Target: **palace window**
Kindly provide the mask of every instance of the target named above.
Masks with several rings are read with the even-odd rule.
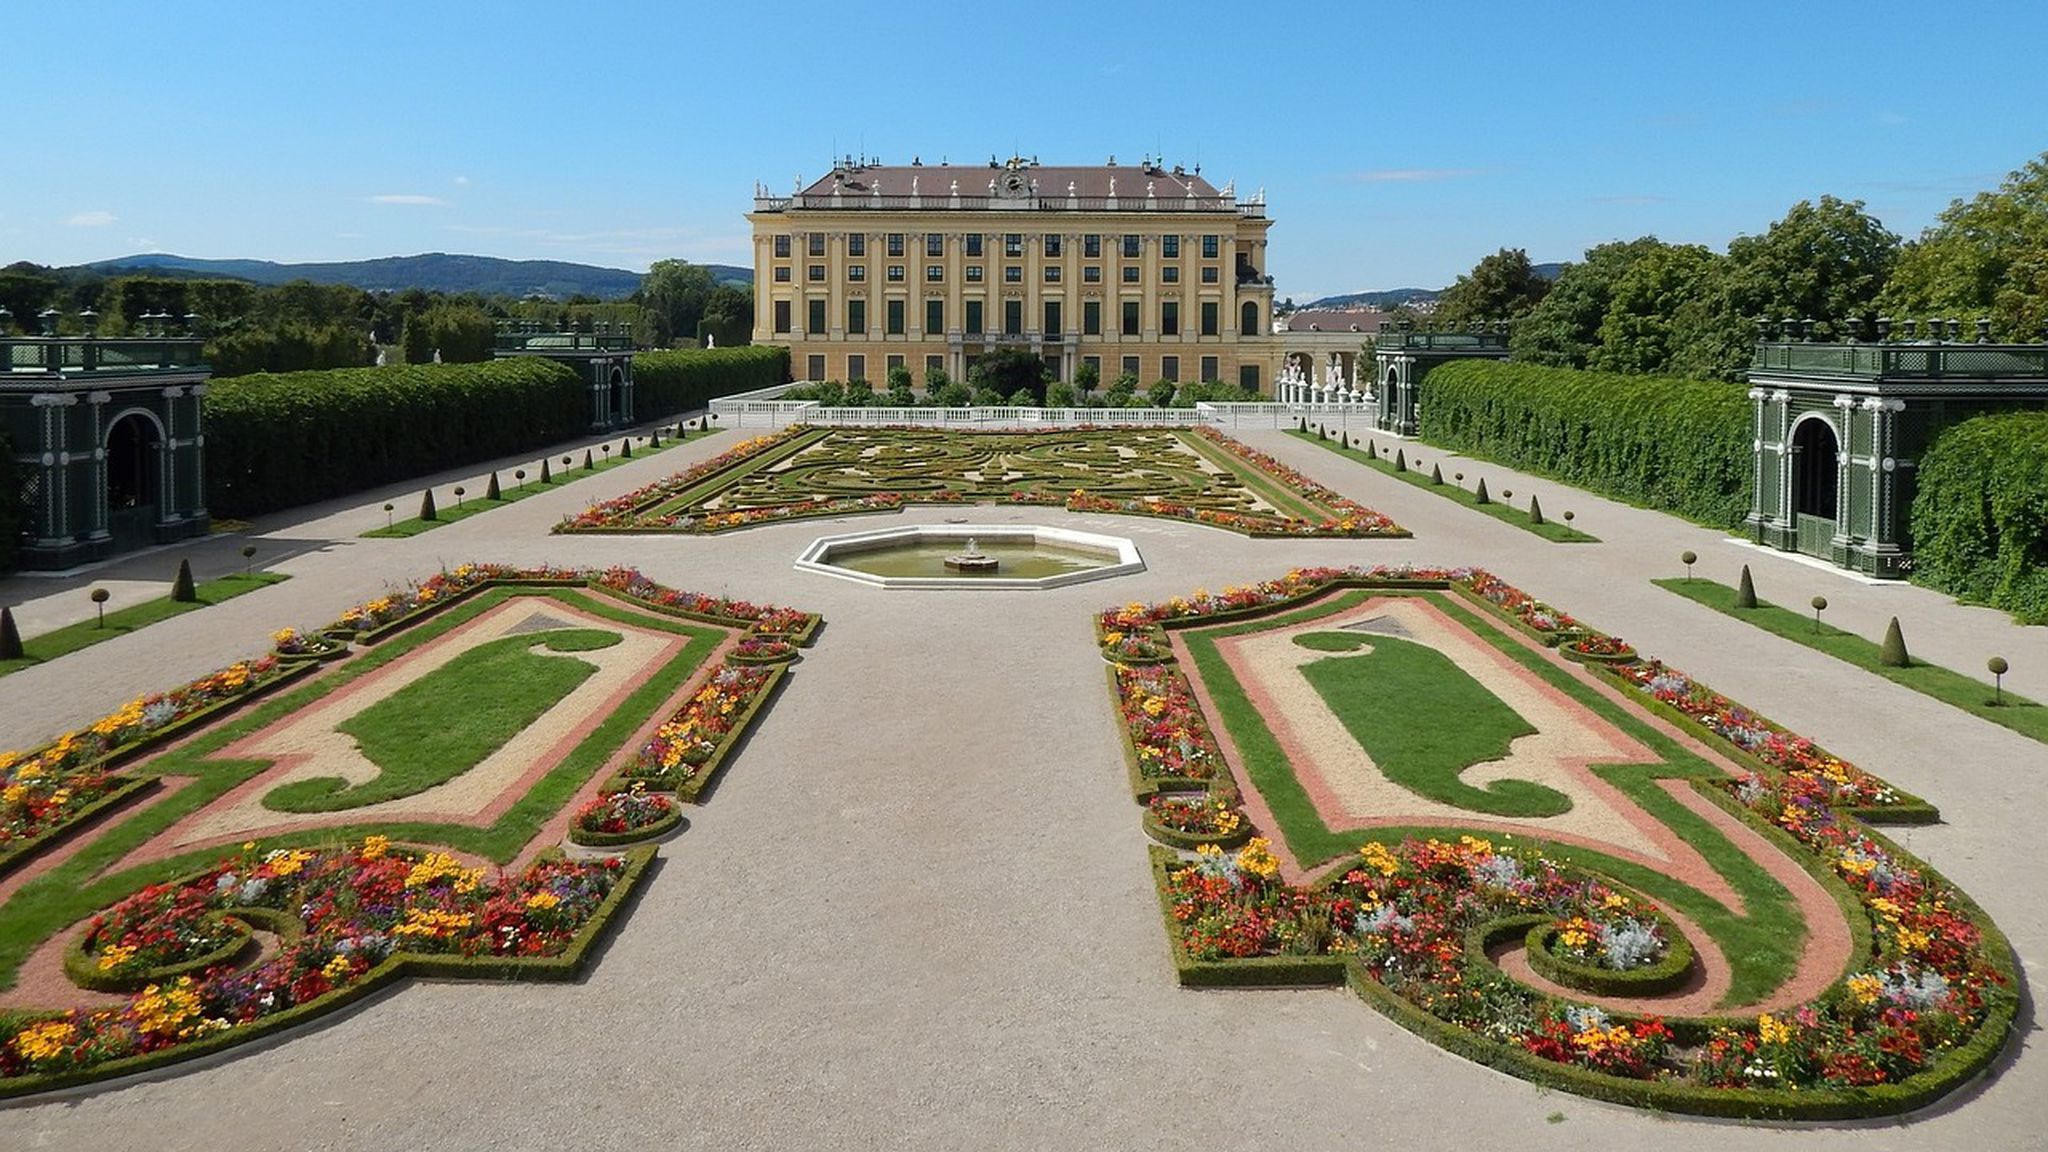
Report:
[[[1162,254],[1165,259],[1177,259],[1180,255],[1180,235],[1166,235],[1162,239]]]
[[[807,335],[822,336],[827,334],[826,301],[822,299],[812,299],[807,302]],[[814,374],[813,379],[820,378]]]
[[[965,255],[978,258],[982,255],[983,237],[980,233],[971,233],[966,235],[964,239],[965,247]]]
[[[965,278],[967,282],[974,283],[982,282],[983,278],[983,266],[979,265],[970,265],[965,268]]]
[[[773,241],[773,251],[776,258],[789,258],[791,254],[791,237],[785,234],[774,236]]]
[[[1100,234],[1084,234],[1083,239],[1083,258],[1094,259],[1100,258],[1102,247]]]
[[[1162,268],[1162,282],[1167,283],[1178,283],[1180,270],[1178,266],[1166,266]]]
[[[1102,332],[1101,302],[1097,300],[1088,300],[1083,302],[1083,335],[1090,336],[1100,336]]]
[[[1059,258],[1062,253],[1062,237],[1058,234],[1048,233],[1043,236],[1043,255],[1048,258]]]
[[[1141,268],[1136,265],[1123,265],[1122,270],[1122,282],[1129,284],[1135,284],[1140,282]]]
[[[866,268],[864,265],[854,264],[847,267],[847,280],[854,282],[864,282]]]
[[[900,233],[892,233],[887,235],[887,256],[899,258],[904,255],[905,245],[905,235]]]
[[[1100,283],[1102,279],[1102,270],[1100,266],[1094,265],[1088,265],[1083,268],[1083,278],[1085,283]]]
[[[899,263],[887,266],[887,280],[891,282],[901,282],[905,280],[905,267]]]
[[[865,300],[856,298],[847,300],[847,330],[850,335],[865,335],[867,330]]]
[[[815,257],[823,257],[826,253],[826,238],[824,233],[814,232],[808,235],[808,255]]]
[[[1043,301],[1043,334],[1048,339],[1059,339],[1063,333],[1062,302],[1057,300]]]
[[[1057,265],[1046,265],[1043,270],[1043,278],[1046,283],[1058,283],[1061,279],[1061,268]]]
[[[1022,301],[1014,299],[1004,300],[1004,334],[1012,336],[1022,335]]]
[[[1201,250],[1203,259],[1218,259],[1220,252],[1220,236],[1213,234],[1204,234],[1201,240]]]
[[[927,266],[927,281],[932,283],[943,282],[944,276],[944,266],[939,264],[932,264]]]
[[[1135,234],[1127,234],[1122,237],[1122,255],[1128,259],[1135,259],[1141,255],[1141,238]]]
[[[983,331],[983,321],[984,303],[979,300],[970,300],[965,302],[965,331],[971,335],[980,335]]]
[[[1179,307],[1177,301],[1163,301],[1161,305],[1161,311],[1160,332],[1162,336],[1176,336],[1180,335],[1179,322]]]
[[[1122,357],[1122,363],[1121,374],[1137,378],[1140,373],[1140,357],[1133,355]]]
[[[1207,337],[1217,336],[1219,332],[1219,304],[1214,301],[1203,301],[1201,305],[1200,335]]]
[[[1205,284],[1216,284],[1220,282],[1220,269],[1213,265],[1203,266],[1201,273],[1201,282]]]
[[[866,380],[864,355],[853,354],[848,356],[848,366],[847,375],[849,380]]]
[[[1127,300],[1122,302],[1121,334],[1125,336],[1135,336],[1139,334],[1140,328],[1140,302],[1136,300]]]
[[[847,251],[850,256],[865,256],[865,233],[854,233],[847,236]]]
[[[905,313],[905,301],[899,298],[886,300],[885,309],[885,328],[886,334],[896,336],[904,335],[906,326]]]
[[[1004,243],[1004,256],[1009,257],[1021,257],[1023,253],[1023,235],[1015,233],[1005,234]]]
[[[1217,381],[1219,373],[1219,358],[1212,356],[1203,356],[1200,361],[1200,381],[1205,383]]]
[[[792,302],[788,300],[775,300],[774,304],[773,317],[773,331],[777,334],[787,334],[791,333],[792,317]]]
[[[823,382],[825,376],[825,357],[820,354],[813,354],[807,357],[807,369],[806,376],[807,380]]]
[[[792,279],[792,270],[787,266],[779,266],[774,269],[774,281],[777,283],[789,283]]]
[[[938,257],[944,254],[944,238],[942,234],[930,233],[926,235],[926,250],[928,257]]]
[[[1179,379],[1179,357],[1170,355],[1162,357],[1161,366],[1161,377],[1166,380],[1178,383]]]
[[[812,264],[807,267],[807,279],[812,282],[824,282],[826,278],[826,266],[822,264]]]
[[[943,333],[945,329],[945,302],[943,298],[935,297],[926,299],[925,308],[925,335],[933,336]]]
[[[1023,279],[1023,270],[1021,266],[1013,265],[1006,265],[1003,270],[1005,283],[1021,283]]]

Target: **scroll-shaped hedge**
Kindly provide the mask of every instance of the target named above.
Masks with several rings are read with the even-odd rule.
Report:
[[[524,357],[476,364],[431,364],[246,376],[214,382],[206,403],[208,502],[214,515],[244,517],[336,496],[469,463],[525,451],[575,436],[587,429],[590,415],[586,387],[572,368],[548,360]]]
[[[661,419],[706,406],[711,399],[778,385],[788,381],[789,354],[787,347],[759,345],[727,348],[692,349],[639,353],[633,360],[636,415],[643,419]]]
[[[1718,527],[1738,524],[1751,506],[1752,406],[1742,385],[1663,377],[1622,375],[1465,359],[1437,367],[1424,379],[1420,433],[1430,443]]]
[[[2020,412],[1976,417],[1942,431],[1918,465],[1918,491],[1910,511],[1916,578],[1964,599],[1985,602],[2011,612],[2027,623],[2048,623],[2048,412]]]

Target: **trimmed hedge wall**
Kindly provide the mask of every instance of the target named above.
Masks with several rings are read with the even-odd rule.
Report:
[[[338,496],[456,466],[520,452],[574,437],[586,431],[590,417],[587,387],[573,369],[542,358],[522,357],[477,364],[433,364],[245,376],[213,383],[206,405],[208,504],[215,516],[243,517]]]
[[[760,345],[725,348],[692,349],[639,353],[633,360],[636,417],[644,419],[661,419],[705,407],[711,399],[783,384],[789,379],[789,351],[783,346]]]
[[[21,484],[18,468],[9,439],[4,432],[0,432],[0,573],[12,571],[15,564],[19,536],[23,526],[21,522]]]
[[[2048,623],[2048,411],[1979,416],[1942,431],[1918,464],[1918,492],[1910,508],[1916,579],[1966,600],[1984,602],[2011,612],[2026,623]]]
[[[1721,528],[1739,524],[1751,506],[1752,408],[1742,385],[1662,377],[1621,375],[1465,359],[1434,368],[1425,379],[1420,434],[1431,443],[1642,506],[1667,511]]]

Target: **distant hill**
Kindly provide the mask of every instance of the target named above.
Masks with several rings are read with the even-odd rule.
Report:
[[[1302,310],[1315,309],[1337,309],[1361,307],[1388,309],[1411,302],[1435,300],[1441,296],[1442,289],[1398,288],[1387,290],[1368,291],[1324,297],[1301,306]],[[1555,281],[1566,266],[1563,261],[1532,264],[1532,271],[1543,280]]]
[[[585,294],[603,299],[621,299],[639,288],[641,273],[568,262],[535,260],[517,261],[484,256],[431,253],[346,262],[287,263],[248,259],[204,259],[165,254],[140,254],[95,262],[84,266],[102,274],[133,272],[212,278],[237,278],[271,286],[301,279],[323,284],[344,284],[372,291],[424,290],[524,296],[538,294],[559,298]],[[745,285],[751,283],[751,269],[708,263],[715,281]]]

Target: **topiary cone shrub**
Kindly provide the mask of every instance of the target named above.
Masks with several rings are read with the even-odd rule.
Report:
[[[1477,482],[1475,493],[1475,503],[1481,505],[1489,504],[1490,500],[1485,482],[1482,476]]]
[[[1407,469],[1404,450],[1397,449],[1394,462],[1394,471],[1399,472],[1405,472]]]
[[[502,498],[500,481],[497,474],[494,470],[490,475],[485,493],[485,499],[496,502]]]
[[[418,519],[425,521],[434,521],[438,519],[437,511],[431,487],[424,494]]]
[[[1543,525],[1545,520],[1536,494],[1531,494],[1528,513],[1531,524],[1536,525]]]
[[[1890,620],[1882,642],[1879,657],[1882,666],[1903,668],[1911,666],[1911,659],[1903,637],[1898,617],[1893,616]]]
[[[16,660],[25,658],[23,643],[10,607],[0,607],[0,660]]]
[[[190,603],[197,601],[196,587],[188,560],[181,560],[170,595],[173,602]]]
[[[629,435],[622,442],[620,454],[621,460],[632,457],[631,443],[631,439]]]
[[[1347,449],[1351,446],[1348,438],[1348,432],[1340,433],[1340,447]]]
[[[1735,607],[1739,609],[1755,609],[1758,603],[1751,573],[1746,563],[1742,568],[1738,585]]]
[[[539,475],[539,483],[544,484],[552,483],[552,477],[549,460],[544,458],[541,463],[541,467]]]
[[[1378,455],[1376,444],[1376,440],[1369,439],[1365,450],[1376,459]]]
[[[1444,482],[1441,472],[1440,465],[1432,465],[1432,470],[1430,480],[1432,485],[1441,486]]]
[[[649,440],[649,445],[651,449],[661,447],[660,434],[660,426],[658,425],[653,428]]]
[[[583,469],[587,471],[595,471],[594,458],[591,449],[586,449],[583,465]]]

